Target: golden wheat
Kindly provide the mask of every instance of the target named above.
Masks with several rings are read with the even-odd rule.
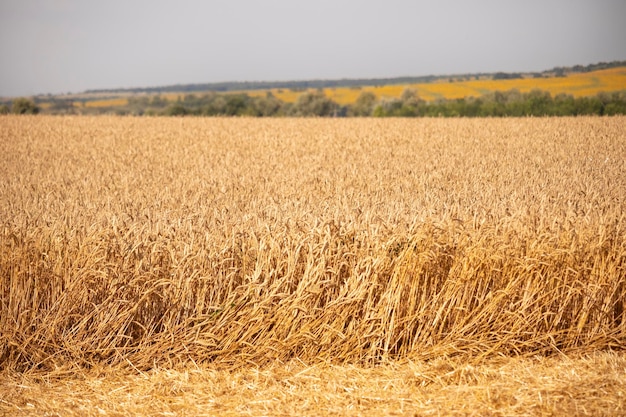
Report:
[[[205,364],[220,368],[265,366],[292,361],[361,366],[459,356],[479,363],[492,357],[559,353],[578,354],[626,347],[624,311],[626,296],[626,118],[503,119],[461,120],[165,119],[3,116],[0,123],[0,368],[4,372],[127,365],[137,370]]]
[[[155,361],[207,360],[264,362],[295,357],[360,363],[395,357],[434,355],[441,351],[530,352],[622,345],[624,289],[624,119],[507,120],[503,121],[308,121],[80,119],[36,119],[3,117],[2,258],[2,362],[32,366],[67,360],[89,363],[95,359],[149,366]]]

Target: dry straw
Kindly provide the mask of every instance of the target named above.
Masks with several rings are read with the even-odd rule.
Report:
[[[328,416],[420,416],[439,415],[462,416],[570,416],[574,415],[623,416],[626,410],[624,391],[626,372],[626,357],[604,351],[580,358],[501,358],[474,364],[452,358],[439,358],[426,363],[405,361],[376,367],[340,366],[319,363],[307,366],[298,361],[261,368],[245,367],[230,371],[201,366],[181,369],[155,369],[142,373],[96,368],[87,371],[79,370],[70,377],[55,378],[39,373],[12,373],[5,379],[0,379],[0,413],[17,417],[37,415],[89,416],[116,415],[130,416],[169,415],[213,416],[217,415]]]

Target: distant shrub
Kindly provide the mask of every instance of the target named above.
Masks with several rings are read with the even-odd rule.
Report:
[[[35,114],[39,113],[40,109],[34,102],[35,101],[25,98],[18,98],[13,101],[11,111],[15,114]]]
[[[494,73],[493,80],[500,80],[515,79],[519,79],[523,77],[520,73],[509,73],[499,72],[495,74]]]
[[[304,116],[308,117],[313,116],[317,116],[321,117],[326,116],[332,116],[338,111],[338,105],[324,94],[322,91],[317,91],[313,92],[308,92],[301,94],[292,109],[292,116]]]
[[[180,103],[175,103],[166,109],[165,114],[165,115],[172,116],[184,116],[189,114],[190,113],[188,109]]]

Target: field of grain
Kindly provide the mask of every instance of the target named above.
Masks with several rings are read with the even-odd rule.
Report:
[[[240,119],[1,116],[0,127],[0,412],[12,415],[194,414],[309,415],[425,414],[486,415],[571,414],[617,415],[626,414],[626,319],[626,118],[428,119]]]

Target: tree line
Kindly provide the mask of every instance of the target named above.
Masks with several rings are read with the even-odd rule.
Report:
[[[237,116],[260,117],[509,117],[542,116],[609,115],[626,114],[626,90],[608,93],[604,92],[590,97],[576,97],[566,94],[551,95],[548,91],[535,90],[525,93],[516,90],[498,91],[481,96],[456,99],[442,99],[428,102],[420,98],[413,89],[405,89],[399,98],[378,98],[373,92],[363,91],[353,104],[341,105],[326,96],[322,89],[302,92],[294,103],[284,102],[269,92],[262,96],[253,96],[243,93],[226,93],[188,94],[174,101],[159,95],[130,97],[126,106],[94,108],[77,107],[70,101],[61,100],[52,101],[43,111],[34,100],[22,98],[14,100],[10,107],[6,104],[0,106],[0,113],[31,114],[42,112],[52,114],[83,113],[111,113],[123,115],[168,116]]]
[[[513,117],[538,116],[612,115],[626,114],[626,91],[607,93],[600,93],[594,96],[584,97],[576,97],[566,94],[559,94],[553,97],[548,91],[536,90],[524,93],[514,89],[507,91],[497,91],[477,98],[473,97],[426,102],[422,100],[411,90],[405,90],[401,98],[385,100],[374,105],[371,116],[383,117],[387,116],[406,117]]]
[[[11,113],[16,114],[38,114],[41,110],[39,106],[32,100],[25,98],[17,98],[8,104],[4,103],[0,105],[0,114],[7,114]]]
[[[219,92],[229,92],[257,90],[286,89],[302,90],[347,87],[398,85],[425,83],[446,79],[514,79],[523,77],[522,73],[509,73],[500,72],[496,73],[471,73],[451,75],[432,75],[383,78],[372,78],[323,80],[265,81],[235,81],[210,83],[180,84],[164,86],[117,89],[96,89],[86,90],[85,93],[115,94],[124,93],[147,93],[151,94],[172,93],[200,93],[208,91]],[[557,67],[544,71],[527,74],[535,78],[558,76],[563,76],[568,73],[574,73],[587,72],[610,68],[626,66],[626,61],[614,61],[591,64],[586,66],[578,65],[571,67]]]

